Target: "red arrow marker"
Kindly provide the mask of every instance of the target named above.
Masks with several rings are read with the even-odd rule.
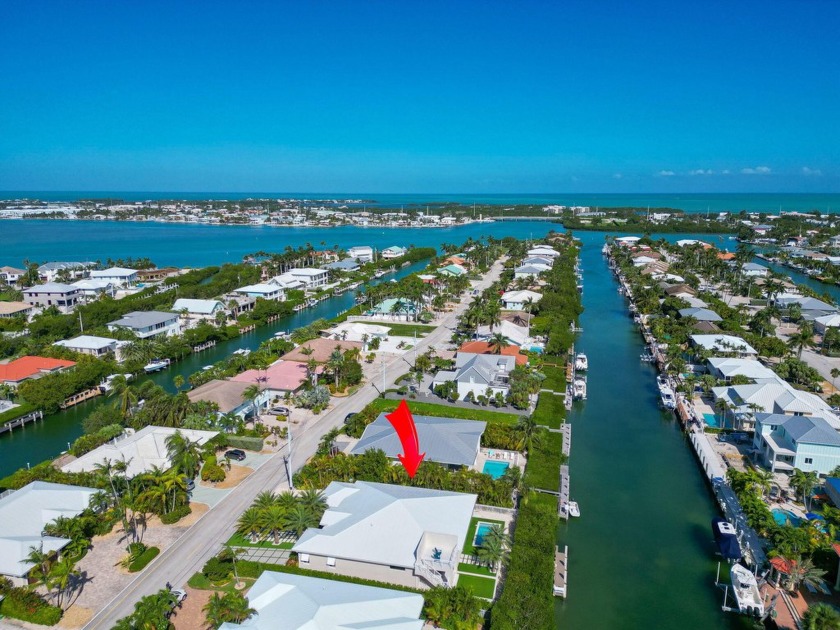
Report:
[[[419,453],[419,441],[413,417],[405,401],[403,399],[395,411],[386,415],[386,419],[391,423],[398,435],[403,449],[404,454],[397,455],[403,465],[410,478],[414,477],[420,464],[425,456],[425,453]]]

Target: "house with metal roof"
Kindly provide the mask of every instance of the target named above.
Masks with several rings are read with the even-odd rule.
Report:
[[[342,271],[351,272],[359,270],[360,264],[356,259],[348,258],[347,259],[336,261],[323,265],[324,270],[325,269],[336,271]]]
[[[532,248],[527,251],[527,255],[530,256],[547,257],[552,259],[560,255],[558,251],[549,246],[545,245],[539,245]]]
[[[126,462],[126,477],[131,478],[150,471],[156,467],[167,471],[172,465],[166,445],[166,439],[178,432],[191,441],[203,445],[220,432],[153,426],[146,426],[138,431],[128,428],[121,436],[86,453],[62,466],[61,471],[73,473],[95,471],[97,466],[107,461],[116,462]]]
[[[175,335],[181,332],[178,313],[155,311],[134,311],[126,314],[121,318],[106,324],[109,330],[127,329],[134,333],[137,337],[142,339],[165,335]]]
[[[540,264],[530,264],[528,265],[523,265],[515,268],[514,273],[514,278],[530,278],[538,276],[542,273],[551,269],[552,266]]]
[[[70,539],[49,536],[44,533],[45,526],[60,517],[73,518],[88,508],[91,497],[99,492],[99,489],[36,481],[0,498],[0,574],[9,578],[17,585],[27,584],[26,575],[36,564],[26,559],[32,548],[41,549],[46,553],[58,552],[70,543]]]
[[[455,369],[450,371],[441,370],[435,374],[432,385],[436,387],[450,381],[455,381],[457,385],[458,397],[462,400],[470,394],[474,397],[485,395],[494,396],[499,393],[506,397],[509,390],[509,383],[510,374],[516,366],[515,356],[488,354],[478,354],[459,352],[456,357]]]
[[[501,334],[510,344],[521,346],[525,346],[529,338],[529,331],[527,326],[521,326],[507,320],[503,319],[500,324],[494,326],[484,325],[478,327],[476,337],[481,340],[488,340],[493,338],[497,334]]]
[[[752,379],[757,382],[775,382],[778,377],[774,372],[755,359],[714,357],[709,359],[707,363],[709,371],[715,378],[728,381],[737,376],[742,376]]]
[[[198,299],[178,298],[173,305],[172,310],[179,313],[186,313],[188,317],[196,319],[214,319],[219,312],[224,313],[226,308],[223,302],[219,300],[207,299]]]
[[[90,272],[90,278],[97,279],[106,280],[120,286],[128,286],[137,282],[137,270],[128,268],[118,267],[111,267],[104,270],[94,270]]]
[[[271,281],[267,282],[244,286],[234,290],[233,293],[253,298],[260,298],[268,300],[282,301],[285,300],[285,288],[291,288],[283,286],[273,278]]]
[[[419,415],[413,415],[421,451],[425,453],[425,460],[442,464],[453,469],[474,467],[478,458],[481,438],[486,428],[485,422]],[[372,424],[367,425],[362,436],[350,451],[350,455],[360,455],[370,450],[382,450],[389,459],[398,460],[398,455],[404,453],[399,437],[386,417],[386,413],[381,413]]]
[[[92,262],[77,262],[48,262],[43,264],[38,267],[38,275],[46,282],[53,282],[62,273],[71,279],[83,277],[89,268],[96,267],[98,263]]]
[[[466,275],[468,272],[466,268],[458,264],[453,263],[438,269],[437,272],[440,275],[456,277]]]
[[[455,586],[458,578],[457,568],[476,502],[477,495],[360,481],[353,483],[333,482],[323,491],[328,507],[322,517],[319,528],[308,528],[293,547],[302,568],[424,589],[434,586]]]
[[[407,253],[408,249],[403,247],[397,246],[391,246],[381,250],[380,255],[381,258],[387,260],[398,258],[403,256]]]
[[[833,314],[838,312],[838,308],[819,299],[800,295],[788,294],[780,294],[775,297],[775,303],[782,308],[788,308],[793,305],[798,305],[805,320],[813,321],[824,316]]]
[[[748,355],[757,356],[758,352],[742,338],[726,334],[696,334],[690,336],[691,342],[695,345],[716,353],[732,353],[742,356]]]
[[[294,574],[264,571],[248,592],[248,604],[257,612],[240,624],[228,622],[221,625],[219,630],[313,630],[324,629],[347,630],[362,628],[375,628],[379,630],[422,630],[424,622],[420,617],[424,603],[422,594]]]
[[[748,277],[767,277],[769,273],[769,269],[762,265],[755,263],[749,262],[743,264],[741,267],[741,272]]]
[[[759,413],[755,415],[756,423],[753,445],[758,452],[764,464],[772,471],[792,472],[794,468],[807,472],[815,471],[822,475],[827,475],[840,464],[840,434],[823,417]]]
[[[111,338],[88,335],[81,335],[71,339],[56,341],[53,345],[66,348],[79,353],[99,357],[103,356],[110,353],[114,354],[118,361],[120,358],[120,350],[131,342],[115,340]]]
[[[501,297],[502,307],[505,310],[515,310],[519,311],[524,310],[529,303],[536,303],[540,301],[542,297],[542,293],[527,290],[506,291]]]
[[[55,282],[47,282],[47,283],[30,287],[23,290],[24,301],[32,306],[47,308],[53,306],[63,313],[70,313],[77,305],[81,296],[80,290],[76,287],[71,285]]]
[[[91,278],[86,278],[73,282],[72,285],[78,289],[83,297],[88,298],[97,298],[102,295],[109,295],[113,297],[116,293],[118,285],[107,279]]]
[[[355,246],[350,248],[347,250],[347,254],[350,258],[362,263],[373,262],[374,254],[373,248],[369,246]]]
[[[699,322],[705,321],[708,322],[719,322],[723,320],[717,313],[707,308],[687,308],[679,310],[679,315],[684,318],[690,317]]]

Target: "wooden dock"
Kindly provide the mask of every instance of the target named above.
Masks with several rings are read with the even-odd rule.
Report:
[[[564,510],[563,506],[568,504],[570,500],[570,481],[568,464],[562,464],[560,470],[560,486],[558,506],[558,513],[561,518],[568,520],[569,517],[568,510]]]
[[[240,328],[240,334],[245,334],[253,331],[257,328],[256,324],[250,324],[252,325],[245,326]]]
[[[75,394],[64,401],[60,406],[61,409],[66,409],[96,397],[102,394],[102,391],[97,387]]]
[[[572,428],[570,424],[565,423],[561,426],[562,438],[562,452],[567,458],[570,454],[571,444],[571,432]]]
[[[43,419],[43,411],[35,411],[6,422],[0,425],[0,434],[13,431],[16,427],[23,427],[28,423]]]
[[[201,344],[194,346],[192,349],[194,353],[197,353],[215,346],[216,344],[216,340],[209,340]]]
[[[555,551],[555,564],[553,594],[556,596],[567,598],[568,562],[568,546],[566,545],[561,553],[558,545]]]

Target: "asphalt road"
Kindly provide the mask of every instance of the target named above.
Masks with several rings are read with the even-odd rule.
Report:
[[[157,592],[169,582],[177,587],[184,586],[189,578],[201,569],[207,560],[219,552],[222,546],[234,532],[237,519],[260,492],[289,484],[284,464],[285,449],[272,457],[203,516],[172,545],[161,553],[139,576],[120,592],[84,627],[89,630],[111,630],[119,619],[132,613],[135,603],[142,597]],[[306,427],[300,435],[293,435],[293,466],[296,471],[314,454],[322,436],[342,423],[348,413],[359,411],[379,396],[382,381],[377,374],[373,383],[369,382],[351,397],[335,399],[334,407]],[[420,354],[431,346],[448,342],[458,317],[474,298],[468,296],[451,312],[446,314],[435,330],[417,342],[417,350]],[[386,389],[394,386],[394,379],[406,372],[415,353],[411,352],[392,359],[384,365]],[[476,289],[484,290],[500,276],[503,261],[497,261],[483,280],[476,284]],[[107,579],[107,576],[94,576],[94,579]]]

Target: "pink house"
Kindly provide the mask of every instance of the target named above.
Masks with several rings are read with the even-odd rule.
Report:
[[[264,370],[248,370],[232,378],[232,381],[258,384],[273,396],[282,396],[288,392],[292,393],[298,390],[306,379],[307,375],[306,364],[301,362],[279,360]]]

